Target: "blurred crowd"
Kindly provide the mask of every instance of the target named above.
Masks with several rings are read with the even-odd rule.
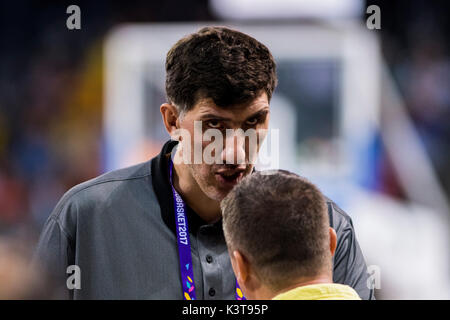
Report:
[[[450,67],[449,37],[450,33],[450,25],[447,17],[450,11],[450,5],[444,1],[434,1],[430,2],[416,0],[414,1],[372,1],[381,5],[383,17],[382,21],[381,40],[383,55],[396,82],[419,137],[429,156],[444,191],[448,199],[450,195]],[[401,198],[405,196],[396,178],[389,159],[381,147],[379,155],[379,187],[382,192]]]
[[[78,1],[82,15],[82,30],[70,31],[65,27],[67,3],[59,1],[18,1],[0,3],[0,234],[24,234],[36,237],[47,217],[65,191],[77,184],[103,172],[102,116],[103,38],[114,25],[124,22],[214,21],[218,19],[210,12],[207,1],[139,1],[118,5],[103,1],[90,2]],[[368,1],[380,5],[382,13],[382,28],[380,32],[384,55],[398,84],[411,116],[447,194],[450,195],[450,58],[448,50],[449,23],[447,17],[449,6],[445,1]],[[403,193],[381,148],[379,156],[379,190],[401,198]]]
[[[81,0],[77,4],[81,7],[82,29],[78,31],[69,31],[66,27],[66,8],[72,3],[57,1],[19,1],[0,3],[0,206],[0,234],[18,235],[33,241],[60,197],[73,186],[102,173],[102,147],[103,53],[102,48],[104,38],[110,28],[122,22],[210,20],[207,10],[206,1],[184,1],[182,5],[176,1],[155,2],[139,1],[134,4],[121,5],[103,1],[90,2]],[[173,6],[179,10],[170,10]]]

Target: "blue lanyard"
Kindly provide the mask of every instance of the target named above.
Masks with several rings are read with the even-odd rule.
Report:
[[[186,216],[186,207],[185,203],[173,186],[172,181],[173,163],[171,159],[169,159],[169,164],[170,180],[173,196],[175,216],[177,240],[178,248],[180,269],[184,300],[196,300],[193,270],[192,261],[192,257],[187,217]],[[236,287],[235,296],[236,300],[246,300],[246,299],[241,290],[237,281],[236,282]]]

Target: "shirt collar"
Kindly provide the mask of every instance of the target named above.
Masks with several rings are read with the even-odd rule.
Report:
[[[349,286],[336,283],[323,283],[319,284],[316,284],[301,286],[280,294],[274,297],[273,300],[361,300],[355,290]]]
[[[169,177],[168,160],[173,149],[178,143],[178,141],[169,140],[164,145],[159,155],[151,160],[151,166],[152,184],[161,209],[161,217],[168,228],[176,235],[175,214],[173,204],[173,196]],[[195,233],[200,226],[208,224],[202,219],[186,204],[187,210],[187,218],[190,232]],[[216,224],[221,227],[221,221]]]

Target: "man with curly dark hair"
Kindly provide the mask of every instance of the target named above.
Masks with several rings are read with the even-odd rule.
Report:
[[[159,107],[165,127],[172,139],[164,145],[159,155],[145,163],[108,173],[74,187],[63,196],[46,223],[37,250],[37,258],[49,266],[62,285],[66,286],[67,268],[72,265],[69,274],[75,282],[66,290],[70,299],[244,299],[233,273],[222,229],[220,202],[243,177],[253,172],[255,158],[269,123],[269,103],[277,83],[275,61],[267,47],[249,35],[224,27],[206,27],[179,40],[168,52],[166,62],[166,87],[167,101]],[[330,201],[326,204],[338,238],[334,270],[335,280],[352,286],[365,298],[371,298],[372,292],[366,286],[367,275],[365,263],[355,237],[350,218]],[[197,156],[199,150],[210,150],[209,160]],[[240,131],[253,132],[257,139],[240,135]],[[202,138],[209,132],[214,136],[214,141]]]

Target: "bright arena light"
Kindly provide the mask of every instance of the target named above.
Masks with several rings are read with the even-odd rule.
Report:
[[[315,0],[280,0],[276,1],[272,0],[210,0],[210,5],[213,12],[220,18],[233,20],[256,19],[285,19],[304,18],[327,19],[335,19],[356,18],[361,16],[364,12],[364,5],[362,0],[323,0],[319,1]]]

